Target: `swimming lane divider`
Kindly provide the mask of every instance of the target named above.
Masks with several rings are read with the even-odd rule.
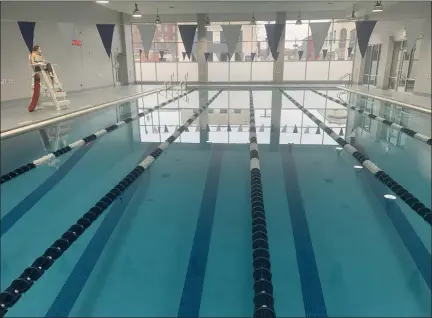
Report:
[[[350,153],[354,158],[368,170],[385,185],[404,201],[407,205],[425,220],[428,224],[432,226],[432,212],[430,208],[428,208],[402,186],[376,165],[369,159],[352,146],[344,139],[335,133],[332,129],[328,127],[299,103],[282,90],[280,90],[285,97],[286,97],[314,122],[344,149]]]
[[[254,318],[262,317],[265,318],[276,317],[274,306],[273,290],[270,255],[267,231],[267,227],[264,204],[261,177],[255,120],[253,97],[252,91],[249,92],[250,102],[250,132],[249,136],[250,148],[251,196],[252,230],[253,263],[254,297],[253,301],[254,305]]]
[[[138,190],[141,199],[145,194],[150,180],[142,180],[135,183],[126,191],[122,200],[115,201],[83,252],[74,267],[72,271],[44,317],[68,317],[94,269],[106,247],[109,241],[113,239],[112,236],[130,203]],[[138,161],[137,164],[150,154],[156,143],[153,143],[147,147],[144,153]],[[150,174],[148,174],[144,178],[149,178]],[[108,266],[114,265],[109,262]],[[111,244],[109,248],[111,255]]]
[[[391,127],[413,138],[421,141],[429,145],[432,145],[432,137],[424,135],[412,130],[390,121],[384,118],[375,115],[363,109],[358,108],[354,106],[349,106],[349,104],[322,93],[315,90],[310,90],[313,92],[338,104],[342,105],[361,114],[365,114],[370,118],[381,122],[386,125]]]
[[[186,130],[217,97],[221,94],[222,90],[219,90],[211,99],[200,108],[180,127],[168,138],[163,142],[147,157],[103,197],[56,241],[39,257],[16,279],[11,284],[5,291],[0,294],[0,317],[4,316],[10,308],[16,304],[24,293],[30,289],[33,285],[53,264],[95,221],[143,172],[147,170],[150,166],[163,152],[172,143]]]
[[[136,119],[147,115],[158,109],[167,105],[183,97],[196,90],[197,89],[192,89],[176,97],[166,101],[158,105],[153,108],[147,109],[141,112],[134,116],[125,119],[115,124],[106,127],[82,139],[76,141],[54,152],[48,154],[20,167],[16,169],[11,172],[5,174],[0,177],[0,184],[5,183],[41,165],[54,158],[60,157],[60,156],[69,152],[74,149],[77,149],[84,146],[89,143],[94,141],[98,139],[105,134],[115,130],[121,126],[132,121]]]

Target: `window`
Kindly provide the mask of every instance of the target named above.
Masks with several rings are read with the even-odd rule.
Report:
[[[347,31],[344,27],[342,30],[341,28],[340,35],[339,48],[343,49],[346,48]]]

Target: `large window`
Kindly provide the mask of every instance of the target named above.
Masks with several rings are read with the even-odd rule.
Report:
[[[376,86],[376,76],[377,78],[379,64],[381,48],[381,44],[376,44],[378,45],[374,45],[368,46],[365,57],[364,70],[363,80],[363,84],[369,86]]]
[[[210,25],[206,27],[206,57],[209,82],[222,81],[272,81],[274,74],[283,73],[283,80],[288,81],[317,80],[333,80],[348,79],[352,69],[352,50],[351,45],[355,40],[355,22],[341,22],[330,20],[304,20],[302,25],[296,25],[296,20],[288,20],[285,25],[285,40],[283,52],[278,52],[278,59],[284,59],[284,68],[274,70],[275,65],[268,43],[265,25],[275,23],[275,21],[257,21],[257,25],[250,25],[249,21],[220,22],[212,21]],[[183,81],[186,77],[190,81],[198,81],[198,48],[197,31],[190,56],[187,56],[178,28],[178,24],[197,24],[192,22],[180,23],[161,24],[156,27],[154,38],[149,53],[145,54],[138,25],[132,26],[136,81],[141,82],[150,82]],[[317,22],[331,22],[327,37],[320,51],[316,55],[310,27],[310,23]],[[230,57],[222,28],[222,24],[232,24],[241,25],[241,32],[234,52]]]

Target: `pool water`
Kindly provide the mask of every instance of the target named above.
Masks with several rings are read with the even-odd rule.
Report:
[[[235,117],[230,111],[232,131],[216,130],[224,114],[217,111],[232,92],[224,91],[210,106],[215,112],[208,115],[211,132],[191,127],[174,143],[104,213],[9,311],[6,317],[117,317],[148,316],[171,317],[251,317],[253,313],[253,294],[248,121]],[[280,317],[295,316],[378,316],[430,317],[431,313],[431,228],[399,199],[390,202],[382,196],[391,192],[365,169],[357,173],[352,167],[358,163],[346,152],[337,153],[334,142],[315,133],[316,128],[284,101],[280,124],[300,128],[304,143],[296,142],[298,137],[290,129],[288,133],[272,132],[266,112],[271,106],[266,97],[269,92],[259,91],[254,93],[257,127],[264,125],[264,131],[257,132],[272,268],[276,314]],[[1,186],[1,285],[2,291],[71,225],[164,140],[198,108],[199,92],[192,92],[187,99],[177,101],[146,118],[124,125],[91,144],[60,157],[58,161],[37,168]],[[430,147],[409,138],[403,148],[390,145],[392,151],[386,151],[374,137],[360,126],[354,128],[355,146],[430,207],[430,172],[413,151],[430,154]],[[145,99],[76,119],[68,123],[67,144],[77,140],[138,111],[165,101],[167,97],[151,95]],[[2,174],[45,154],[39,131],[2,141]],[[302,93],[305,104],[318,108],[330,107],[326,99],[308,91]],[[242,109],[249,108],[248,91],[235,94],[230,104]],[[153,131],[153,126],[166,126],[170,132]],[[343,130],[346,138],[346,122],[331,126]],[[303,103],[299,92],[294,92],[291,96]],[[313,132],[309,136],[303,132],[308,124]],[[277,134],[281,144],[270,143]],[[202,135],[212,142],[199,142]],[[292,150],[286,145],[294,141]],[[307,101],[306,94],[315,98]]]

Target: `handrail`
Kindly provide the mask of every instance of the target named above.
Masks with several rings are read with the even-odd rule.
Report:
[[[350,88],[348,88],[343,86],[339,86],[336,88],[342,89],[349,92],[368,97],[374,98],[374,99],[390,103],[407,108],[413,109],[420,112],[425,113],[430,115],[432,112],[430,109],[427,109],[423,107],[410,104],[388,98],[373,94],[367,93],[357,90]]]

